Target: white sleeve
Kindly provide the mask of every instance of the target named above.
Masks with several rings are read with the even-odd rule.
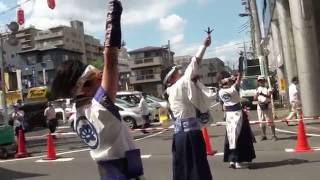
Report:
[[[192,57],[191,61],[186,69],[184,74],[184,78],[189,79],[189,80],[193,78],[194,76],[199,75],[199,69],[200,67],[197,61],[197,59],[202,59],[205,52],[206,48],[203,44],[199,49],[196,55],[197,56]]]

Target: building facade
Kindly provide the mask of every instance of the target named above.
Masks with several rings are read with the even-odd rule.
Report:
[[[52,80],[55,68],[62,62],[68,60],[80,60],[85,63],[89,63],[98,59],[102,59],[101,46],[99,40],[90,35],[85,34],[83,24],[81,21],[70,21],[71,26],[61,26],[53,27],[47,30],[41,30],[37,29],[33,26],[19,30],[15,36],[19,41],[18,45],[13,46],[8,43],[4,43],[5,57],[5,67],[7,72],[13,72],[17,69],[21,69],[23,87],[37,86],[42,85],[50,85]]]
[[[206,58],[208,59],[203,59],[200,67],[201,77],[202,75],[201,81],[204,85],[209,86],[213,86],[217,87],[218,86],[217,77],[218,73],[226,70],[224,62],[221,59],[217,58]],[[180,65],[182,68],[182,72],[184,72],[191,60],[192,56],[179,56],[174,58],[174,62],[176,65]]]
[[[172,65],[174,52],[169,52],[167,48],[159,47],[145,47],[143,48],[137,49],[129,52],[130,57],[129,64],[130,70],[131,68],[130,84],[132,84],[135,90],[141,91],[152,94],[159,97],[162,95],[163,91],[160,74],[162,70]]]
[[[269,66],[271,70],[275,70],[277,73],[279,92],[285,97],[288,92],[288,87],[293,77],[298,76],[301,80],[300,82],[301,96],[304,115],[309,116],[320,115],[320,97],[317,95],[320,90],[320,79],[316,77],[320,76],[320,0],[264,0],[262,3],[262,16],[265,35],[264,41],[262,44],[266,50],[265,54],[268,58]]]

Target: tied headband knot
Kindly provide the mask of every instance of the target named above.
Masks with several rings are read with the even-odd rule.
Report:
[[[82,94],[82,89],[86,81],[87,82],[89,80],[93,73],[94,74],[100,72],[100,70],[91,65],[88,65],[82,74],[78,79],[76,83],[76,85],[72,92],[76,96],[78,96]]]

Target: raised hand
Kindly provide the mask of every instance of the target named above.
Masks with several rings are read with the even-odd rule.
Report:
[[[118,0],[110,0],[108,4],[108,10],[106,24],[106,28],[105,41],[104,46],[107,47],[116,47],[120,48],[121,46],[121,17],[122,11],[123,9],[120,1]]]

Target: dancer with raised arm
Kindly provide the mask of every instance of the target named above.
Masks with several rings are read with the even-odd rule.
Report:
[[[139,179],[143,174],[142,162],[139,149],[136,149],[135,145],[126,125],[121,118],[118,110],[114,104],[115,99],[118,88],[118,50],[121,46],[121,27],[120,23],[122,11],[122,6],[119,0],[109,0],[109,11],[107,15],[104,55],[104,66],[102,72],[91,65],[85,65],[79,61],[67,61],[62,64],[57,71],[57,73],[52,85],[52,92],[55,96],[60,98],[67,97],[74,97],[76,100],[76,119],[74,127],[79,136],[90,148],[90,154],[93,160],[97,163],[101,180],[120,180]]]

